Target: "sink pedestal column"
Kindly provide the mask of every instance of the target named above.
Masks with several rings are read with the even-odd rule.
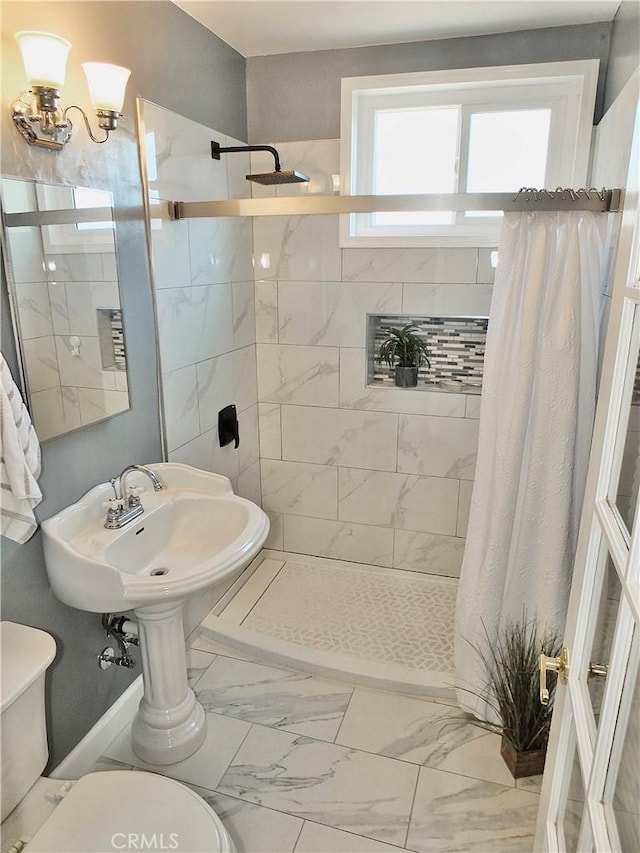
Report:
[[[132,747],[137,756],[147,763],[159,765],[172,764],[188,758],[202,745],[206,735],[206,721],[204,709],[197,700],[187,681],[187,667],[183,623],[183,600],[142,607],[134,611],[138,623],[144,687],[144,694],[132,726]]]

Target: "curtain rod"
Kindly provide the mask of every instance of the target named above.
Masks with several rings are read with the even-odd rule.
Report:
[[[434,194],[402,195],[310,195],[197,202],[172,201],[168,203],[168,218],[175,220],[191,218],[250,216],[309,215],[363,213],[390,211],[423,211],[438,210],[455,211],[492,210],[508,212],[515,211],[538,210],[542,211],[585,210],[597,212],[616,212],[620,210],[622,189],[584,189],[558,188],[554,190],[522,188],[516,193]],[[154,203],[151,209],[153,217],[156,209],[165,207]]]

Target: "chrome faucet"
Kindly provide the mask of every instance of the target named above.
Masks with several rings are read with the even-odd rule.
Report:
[[[108,510],[107,516],[104,526],[108,529],[119,529],[143,513],[144,509],[134,487],[127,488],[127,479],[129,474],[135,470],[145,474],[152,482],[154,491],[160,491],[165,487],[154,471],[144,465],[130,465],[123,470],[119,477],[111,480],[111,484],[114,491],[114,497],[107,502]]]

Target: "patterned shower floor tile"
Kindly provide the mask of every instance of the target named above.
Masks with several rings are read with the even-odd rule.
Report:
[[[242,621],[242,625],[272,637],[326,651],[343,653],[377,662],[424,670],[453,672],[453,626],[457,584],[455,580],[393,569],[377,569],[356,565],[348,566],[287,561]]]

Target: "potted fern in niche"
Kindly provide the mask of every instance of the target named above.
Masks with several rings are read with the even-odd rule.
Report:
[[[414,324],[408,324],[400,328],[391,327],[388,331],[387,337],[379,347],[377,359],[381,362],[385,362],[391,367],[395,367],[395,384],[399,387],[417,387],[418,369],[421,364],[425,363],[431,367],[425,342],[414,333],[419,330]]]
[[[488,640],[487,647],[474,646],[487,672],[487,683],[481,695],[500,720],[498,730],[502,735],[501,756],[515,778],[543,773],[553,707],[553,691],[548,705],[541,705],[540,698],[539,662],[541,653],[554,657],[559,654],[561,645],[556,634],[542,630],[536,620],[528,620],[524,611],[522,619],[508,623],[494,643]]]

